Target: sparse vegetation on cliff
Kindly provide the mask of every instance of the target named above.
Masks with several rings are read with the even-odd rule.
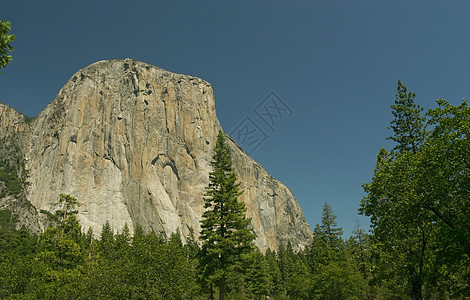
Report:
[[[17,196],[24,191],[26,184],[27,172],[25,167],[25,163],[23,155],[17,143],[13,137],[9,138],[2,138],[0,141],[0,198],[7,196]]]

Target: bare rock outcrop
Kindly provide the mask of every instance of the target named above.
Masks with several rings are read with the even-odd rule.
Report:
[[[80,223],[86,228],[91,227],[98,234],[106,220],[117,230],[121,230],[126,223],[132,231],[138,223],[145,229],[168,235],[178,229],[186,237],[192,232],[197,236],[200,230],[200,218],[203,212],[203,194],[208,181],[212,148],[221,127],[216,115],[213,89],[209,83],[198,78],[172,73],[148,64],[127,59],[97,62],[77,72],[60,91],[55,99],[28,125],[3,112],[4,108],[0,106],[0,137],[15,128],[24,142],[22,149],[29,174],[26,198],[39,210],[50,210],[60,193],[67,193],[77,197],[82,204],[78,215]],[[291,241],[297,249],[309,243],[312,233],[296,200],[289,189],[272,177],[256,162],[251,159],[231,138],[227,136],[237,174],[244,190],[241,200],[245,202],[257,236],[256,244],[262,249],[278,247],[281,242]]]

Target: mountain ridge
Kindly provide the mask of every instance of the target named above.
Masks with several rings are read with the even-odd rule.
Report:
[[[77,197],[83,204],[79,212],[78,219],[85,228],[91,227],[98,233],[106,220],[117,230],[121,230],[126,222],[132,231],[136,223],[167,236],[178,229],[184,237],[193,234],[198,235],[200,228],[199,221],[203,211],[203,192],[208,183],[210,155],[218,131],[222,129],[216,114],[213,88],[208,82],[193,76],[178,74],[135,60],[126,59],[99,61],[77,71],[42,112],[28,124],[24,121],[21,126],[12,127],[6,113],[0,114],[0,137],[12,132],[23,141],[23,152],[29,174],[26,197],[36,210],[51,210],[59,193],[67,193]],[[282,243],[292,242],[295,248],[303,248],[311,240],[312,232],[297,201],[288,188],[266,172],[264,168],[247,155],[235,141],[226,134],[236,172],[244,192],[240,198],[247,205],[247,216],[251,218],[257,237],[256,243],[260,249],[276,249]],[[46,223],[39,220],[42,230]]]

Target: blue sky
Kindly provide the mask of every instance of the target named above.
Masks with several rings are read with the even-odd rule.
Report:
[[[346,236],[350,236],[357,219],[365,228],[368,219],[356,213],[363,194],[362,184],[370,181],[377,153],[381,146],[392,147],[384,138],[392,134],[387,128],[392,117],[390,106],[393,102],[398,78],[417,95],[416,102],[427,108],[435,107],[435,99],[444,98],[455,104],[470,96],[470,21],[470,2],[466,0],[440,1],[363,1],[359,0],[289,1],[101,1],[20,1],[2,1],[0,19],[12,21],[12,31],[17,37],[12,63],[0,73],[0,100],[28,116],[35,116],[53,100],[60,89],[76,71],[98,60],[118,58],[131,58],[149,63],[171,71],[200,77],[211,83],[215,91],[218,117],[225,131],[230,132],[248,116],[268,137],[251,155],[272,175],[288,186],[297,198],[311,227],[320,222],[322,206],[325,201],[331,205]],[[273,91],[293,113],[280,120],[272,130],[255,114],[255,109]]]

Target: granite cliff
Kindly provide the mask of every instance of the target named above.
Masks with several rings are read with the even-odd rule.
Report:
[[[127,59],[97,62],[77,72],[60,91],[55,99],[31,122],[27,123],[24,117],[5,105],[0,104],[0,138],[18,141],[17,149],[23,156],[29,174],[24,196],[36,210],[51,210],[60,193],[72,194],[82,203],[78,217],[83,227],[99,232],[106,220],[117,230],[121,230],[126,222],[132,231],[136,224],[166,235],[178,230],[186,237],[192,231],[197,235],[200,229],[199,221],[203,210],[203,195],[210,169],[211,151],[221,126],[216,115],[213,89],[209,83],[198,78],[172,73],[148,64]],[[256,244],[262,249],[276,249],[280,243],[292,242],[295,248],[301,248],[309,242],[312,232],[296,200],[288,188],[268,174],[258,163],[253,160],[227,135],[227,141],[231,149],[234,166],[244,192],[240,199],[247,205],[247,216],[251,218],[257,237]],[[29,223],[29,227],[43,229],[45,223],[42,217],[23,213],[23,222]],[[3,208],[13,207],[14,196],[0,202]]]

